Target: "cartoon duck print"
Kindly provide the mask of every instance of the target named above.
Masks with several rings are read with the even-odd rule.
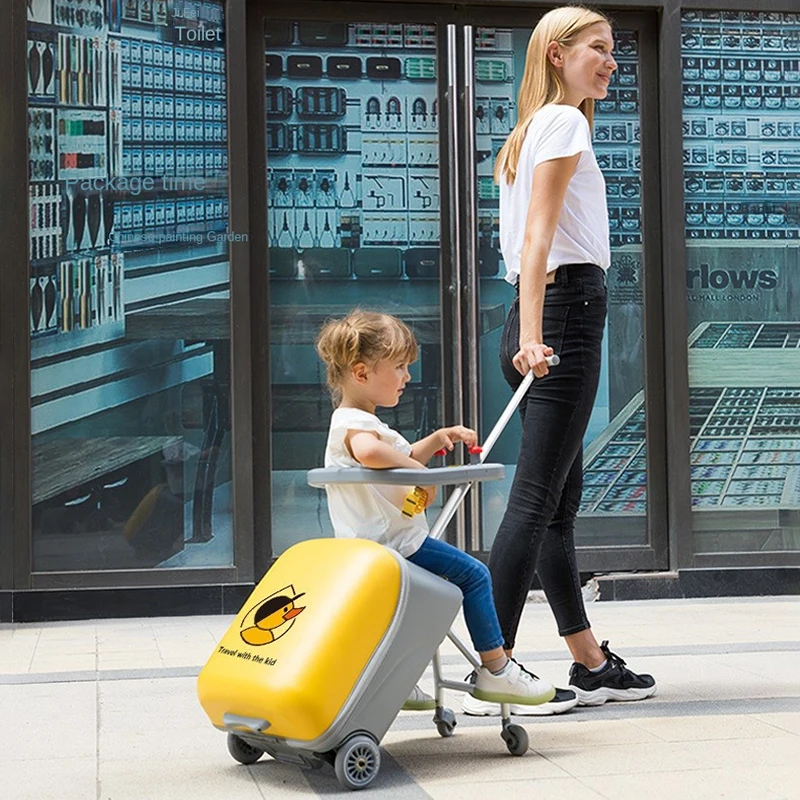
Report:
[[[296,606],[295,602],[306,593],[295,594],[294,585],[288,585],[263,600],[247,613],[242,622],[242,626],[248,623],[254,623],[240,631],[241,638],[247,643],[254,646],[259,646],[271,643],[287,633],[294,623],[295,618],[306,608]]]

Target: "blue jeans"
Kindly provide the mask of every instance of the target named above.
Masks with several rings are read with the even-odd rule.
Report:
[[[479,654],[499,647],[504,643],[492,595],[492,584],[488,568],[480,561],[443,541],[427,537],[420,548],[407,559],[414,564],[430,572],[446,579],[461,589],[463,596],[463,606],[465,621],[475,649]]]
[[[574,540],[574,525],[582,495],[582,443],[597,392],[601,362],[601,344],[606,314],[605,274],[599,267],[588,264],[572,264],[559,267],[555,283],[546,287],[543,314],[543,338],[560,356],[562,362],[544,377],[533,382],[519,408],[523,428],[517,465],[506,510],[490,552],[489,567],[493,579],[495,602],[507,649],[513,648],[519,622],[534,574],[539,577],[562,637],[590,628],[582,597]],[[515,301],[510,310],[502,337],[500,359],[505,379],[514,391],[523,379],[511,362],[519,347],[519,300]]]

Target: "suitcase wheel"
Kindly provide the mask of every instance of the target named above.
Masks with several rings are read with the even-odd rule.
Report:
[[[380,767],[380,751],[378,746],[372,738],[363,734],[356,734],[347,739],[343,745],[337,749],[334,765],[335,774],[343,788],[353,790],[364,789],[375,779]]]
[[[520,756],[525,754],[529,748],[529,740],[526,730],[521,726],[513,724],[504,725],[501,736],[505,743],[509,752],[513,755]]]
[[[457,724],[454,712],[451,709],[443,707],[437,707],[433,720],[436,725],[439,735],[445,738],[451,737]]]
[[[248,765],[255,763],[263,755],[264,751],[249,744],[233,733],[228,733],[227,740],[227,744],[230,755],[241,764]]]

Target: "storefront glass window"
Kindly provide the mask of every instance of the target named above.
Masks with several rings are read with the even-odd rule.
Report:
[[[683,115],[687,265],[686,276],[691,429],[691,466],[694,542],[697,553],[800,550],[800,329],[798,299],[800,263],[800,15],[787,13],[684,11],[682,17]]]
[[[272,423],[272,543],[275,556],[300,539],[332,535],[324,491],[307,486],[307,469],[322,465],[332,407],[322,366],[313,345],[324,320],[343,315],[355,307],[394,314],[412,326],[420,346],[419,360],[411,366],[412,378],[396,408],[379,409],[378,415],[412,442],[441,426],[441,317],[440,300],[441,188],[439,184],[439,111],[437,99],[436,26],[399,21],[392,23],[270,20],[265,29],[265,80],[269,248]]]
[[[92,4],[74,0],[29,0],[27,49],[30,206],[30,291],[33,561],[34,571],[108,570],[229,565],[232,561],[229,377],[229,301],[226,74],[223,0],[116,0]]]

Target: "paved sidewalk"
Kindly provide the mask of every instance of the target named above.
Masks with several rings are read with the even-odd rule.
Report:
[[[402,713],[383,741],[383,765],[374,785],[359,796],[398,800],[488,800],[501,797],[517,800],[661,799],[800,800],[800,597],[598,603],[589,607],[595,631],[636,670],[652,672],[660,683],[657,696],[642,702],[578,709],[559,717],[518,719],[530,733],[531,751],[519,759],[509,755],[500,739],[498,720],[459,716],[455,737],[440,739],[427,712]],[[224,735],[211,726],[195,698],[195,677],[232,617],[205,616],[0,626],[0,795],[6,800],[268,800],[279,798],[346,797],[329,768],[310,773],[265,758],[248,768],[229,758]],[[519,660],[538,673],[564,686],[570,664],[546,605],[527,604],[520,637]],[[461,679],[469,671],[452,648],[445,650],[446,672]],[[460,710],[460,697],[453,695],[451,707]],[[430,689],[430,674],[422,682]]]

